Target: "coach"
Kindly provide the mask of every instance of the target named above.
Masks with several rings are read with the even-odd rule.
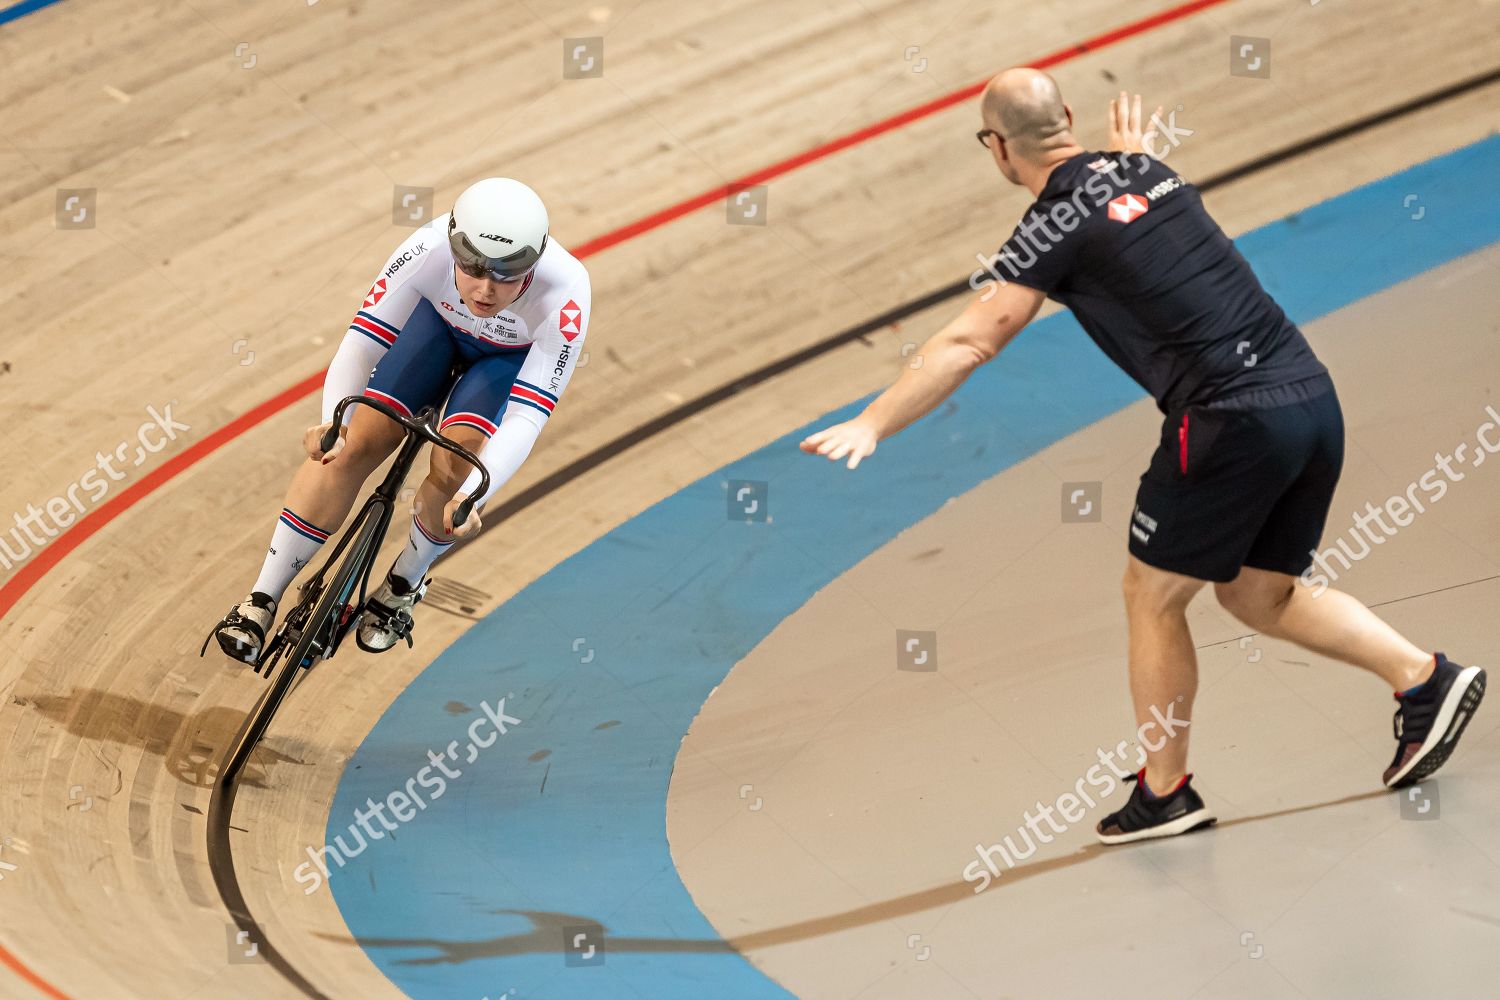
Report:
[[[1249,265],[1205,210],[1196,187],[1143,151],[1140,96],[1110,102],[1110,152],[1086,151],[1072,135],[1073,116],[1050,75],[1018,67],[995,76],[982,97],[980,138],[1006,180],[1029,189],[1036,199],[993,262],[993,276],[963,312],[921,347],[922,366],[910,367],[857,418],[810,435],[800,447],[855,468],[880,442],[938,406],[978,366],[996,357],[1049,297],[1064,305],[1103,352],[1154,397],[1165,418],[1160,443],[1141,481],[1130,523],[1124,594],[1128,617],[1130,690],[1139,725],[1168,715],[1182,722],[1147,758],[1126,805],[1097,824],[1099,838],[1109,844],[1179,834],[1214,822],[1187,772],[1188,727],[1197,685],[1197,663],[1185,613],[1192,597],[1211,581],[1220,604],[1250,628],[1374,672],[1396,692],[1395,757],[1382,779],[1392,789],[1418,782],[1444,764],[1483,693],[1485,672],[1421,651],[1351,596],[1331,589],[1318,593],[1299,581],[1318,546],[1342,465],[1345,432],[1334,383],[1300,331],[1262,287]]]

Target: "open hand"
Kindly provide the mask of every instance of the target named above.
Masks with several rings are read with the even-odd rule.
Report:
[[[1156,135],[1154,126],[1142,132],[1142,97],[1138,93],[1132,97],[1123,90],[1118,98],[1110,100],[1108,112],[1109,149],[1115,151],[1151,153],[1146,145],[1148,137]],[[1163,108],[1158,106],[1152,117],[1157,118],[1162,114]],[[1152,125],[1149,119],[1146,124]]]
[[[825,455],[830,461],[838,461],[847,458],[847,468],[856,469],[861,460],[875,452],[880,437],[873,427],[857,418],[828,428],[810,435],[800,443],[801,450],[810,454]]]

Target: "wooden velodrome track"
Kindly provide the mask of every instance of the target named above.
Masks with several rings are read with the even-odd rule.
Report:
[[[1050,58],[1087,138],[1102,142],[1102,105],[1122,85],[1171,106],[1195,133],[1172,156],[1188,177],[1206,178],[1500,67],[1495,2],[1221,0],[1174,8],[1168,2],[989,4],[975,2],[595,4],[320,2],[147,4],[68,0],[0,26],[1,392],[8,456],[0,512],[44,507],[124,441],[123,476],[80,522],[0,575],[0,863],[0,996],[298,996],[298,988],[267,963],[230,964],[236,928],[214,886],[203,828],[214,763],[261,682],[195,655],[203,633],[251,578],[317,399],[307,392],[400,229],[391,222],[393,185],[433,188],[438,213],[474,178],[501,173],[528,180],[550,204],[555,237],[589,256],[595,304],[585,365],[510,497],[631,430],[774,360],[962,277],[1001,240],[1027,199],[1002,183],[972,138],[978,111],[965,97],[769,176],[769,226],[727,225],[720,187],[975,84],[1001,66]],[[562,484],[454,555],[438,572],[484,595],[471,614],[483,614],[570,553],[676,488],[884,382],[953,305],[918,311],[706,409]],[[331,996],[396,993],[352,941],[327,893],[304,897],[283,871],[286,842],[318,843],[342,764],[398,690],[468,625],[468,616],[425,613],[416,649],[316,670],[286,707],[236,806],[233,864],[250,910],[282,958]],[[1209,205],[1232,234],[1494,132],[1500,88],[1492,82],[1257,170],[1214,190]],[[1275,49],[1270,80],[1229,76],[1229,36],[1269,36]],[[604,37],[603,77],[562,79],[563,37]],[[97,189],[92,227],[57,229],[58,189]],[[186,431],[132,465],[137,429],[167,408]],[[634,226],[704,191],[703,206]]]

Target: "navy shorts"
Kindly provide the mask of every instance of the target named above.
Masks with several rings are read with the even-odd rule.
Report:
[[[510,392],[531,345],[512,347],[482,344],[470,337],[454,334],[431,303],[422,299],[393,344],[375,368],[364,394],[383,401],[410,416],[428,406],[444,410],[440,428],[461,424],[480,430],[487,437],[493,435],[508,403]]]
[[[1151,566],[1207,581],[1229,582],[1246,566],[1296,576],[1306,571],[1320,542],[1342,466],[1344,451],[1344,425],[1338,398],[1327,376],[1285,387],[1294,401],[1267,406],[1264,400],[1212,403],[1168,414],[1157,451],[1141,481],[1130,526],[1129,552]]]

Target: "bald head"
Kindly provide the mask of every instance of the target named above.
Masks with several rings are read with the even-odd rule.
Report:
[[[989,82],[982,98],[982,113],[986,126],[997,130],[1015,155],[1034,160],[1051,150],[1074,145],[1068,113],[1056,82],[1050,75],[1031,68],[1019,67],[1003,71]]]

